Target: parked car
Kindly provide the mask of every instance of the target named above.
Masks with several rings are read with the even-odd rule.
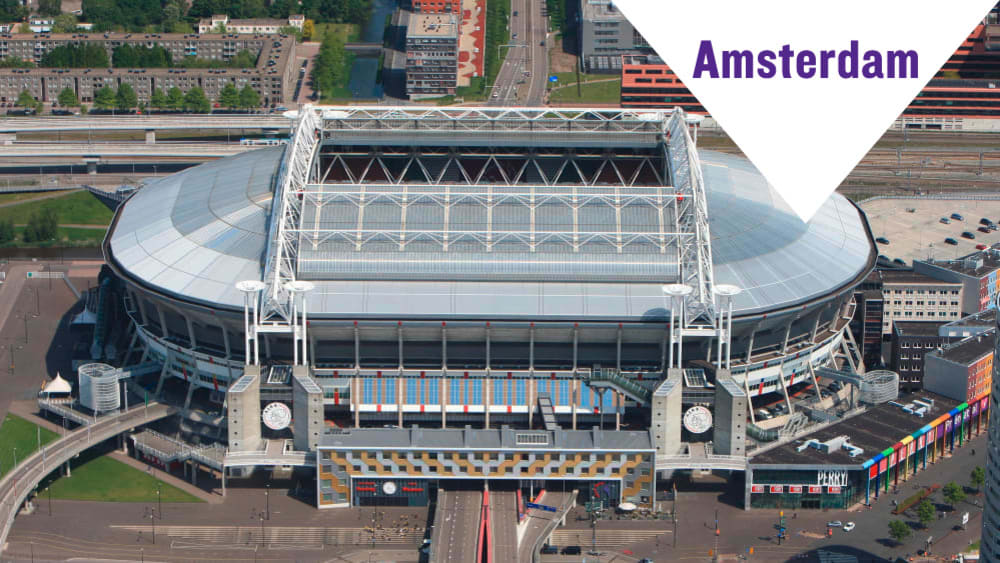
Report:
[[[940,223],[945,224],[950,224],[950,219],[946,217],[942,217],[939,221]]]
[[[843,525],[841,521],[831,521],[827,523],[827,527],[842,527]]]
[[[854,522],[847,522],[843,527],[844,532],[849,532],[853,530],[856,526]]]
[[[905,260],[898,258],[894,259],[893,258],[893,263],[902,266],[906,266],[906,264]]]
[[[966,231],[961,234],[962,238],[966,238],[972,240],[976,239],[975,238],[975,234],[971,232],[967,231]]]
[[[992,231],[986,226],[980,226],[977,230],[984,233],[989,233]]]
[[[559,550],[557,546],[551,545],[544,545],[541,550],[541,554],[558,554]]]
[[[957,213],[953,213],[950,215],[951,219],[952,219],[960,221],[964,221],[964,219],[962,215]]]
[[[875,239],[877,243],[888,245],[891,242],[885,237],[879,237]]]
[[[987,247],[987,245],[983,244],[979,243],[981,244],[977,244],[975,248],[978,250],[985,250]]]
[[[956,239],[949,237],[944,239],[944,243],[952,245],[957,245],[958,243]]]
[[[580,546],[567,546],[562,549],[561,553],[564,555],[580,555],[582,551]]]

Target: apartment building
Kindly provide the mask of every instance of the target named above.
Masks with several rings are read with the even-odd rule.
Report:
[[[925,358],[924,389],[959,401],[968,402],[989,392],[992,382],[992,377],[995,341],[995,329],[942,347],[927,354]]]
[[[879,278],[884,302],[882,328],[883,339],[892,335],[894,321],[929,322],[945,322],[957,320],[962,316],[962,304],[963,285],[955,281],[945,281],[915,271],[903,270],[881,270],[877,272]]]
[[[109,33],[106,41],[103,35],[49,36],[39,38],[42,54],[59,45],[74,42],[101,42],[111,52],[117,45],[128,44],[147,46],[159,45],[171,52],[174,59],[190,56],[224,61],[244,49],[259,55],[255,68],[187,69],[183,68],[130,69],[126,68],[89,69],[85,68],[60,69],[52,68],[0,68],[0,102],[14,102],[24,89],[43,102],[53,102],[64,88],[73,89],[82,103],[91,103],[96,92],[105,86],[115,89],[125,82],[134,88],[141,103],[148,103],[154,90],[177,87],[185,92],[195,87],[202,88],[210,99],[214,100],[225,85],[230,82],[240,89],[248,85],[257,91],[263,106],[279,104],[291,98],[297,78],[294,57],[294,39],[290,37],[234,36],[224,38],[217,36],[202,37],[182,34],[152,34],[145,36]],[[22,35],[0,37],[0,58],[28,53],[28,47]]]
[[[688,113],[705,115],[706,110],[669,67],[657,55],[622,55],[622,67],[621,106],[628,108],[657,107],[679,107]]]
[[[652,50],[646,41],[610,0],[580,0],[580,11],[579,44],[581,60],[586,73],[619,73],[622,69],[622,55],[653,54]]]
[[[459,20],[455,14],[414,14],[410,19],[406,37],[406,91],[410,99],[417,99],[456,94],[458,66]]]
[[[954,260],[914,260],[913,265],[914,271],[941,280],[960,283],[963,288],[961,303],[961,311],[965,316],[986,310],[996,297],[1000,281],[1000,249],[988,248]]]
[[[199,21],[198,34],[208,34],[213,33],[221,27],[225,29],[225,33],[254,34],[264,34],[269,35],[278,34],[283,27],[293,27],[301,31],[304,25],[305,18],[302,14],[291,15],[286,19],[261,18],[257,19],[232,19],[227,15],[214,15],[209,18],[204,18]]]
[[[412,0],[412,10],[417,13],[448,13],[459,14],[461,10],[461,0]]]

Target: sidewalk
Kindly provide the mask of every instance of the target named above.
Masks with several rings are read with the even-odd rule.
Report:
[[[183,479],[137,460],[123,453],[119,450],[115,450],[110,457],[127,464],[156,478],[203,500],[211,504],[221,504],[226,499],[221,495],[210,492],[193,485]],[[37,408],[33,401],[16,401],[11,404],[10,411],[15,414],[37,425],[62,435],[64,431],[62,427],[37,415]]]

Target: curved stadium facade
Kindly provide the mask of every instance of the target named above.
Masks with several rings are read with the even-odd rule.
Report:
[[[834,194],[807,225],[802,223],[747,160],[730,154],[694,149],[667,127],[671,112],[360,108],[316,109],[315,143],[307,155],[285,155],[294,145],[258,150],[191,168],[148,185],[120,206],[105,242],[106,259],[127,287],[126,306],[148,355],[164,362],[164,372],[219,394],[242,375],[244,364],[244,296],[235,285],[242,280],[268,280],[278,248],[294,278],[316,284],[308,295],[308,354],[327,409],[378,419],[433,417],[446,410],[450,417],[521,416],[534,410],[538,394],[550,394],[557,415],[589,416],[635,403],[629,394],[601,394],[589,384],[596,369],[609,370],[649,389],[662,379],[668,359],[670,312],[661,286],[685,280],[690,195],[677,189],[689,165],[700,172],[707,225],[703,257],[711,262],[715,284],[733,284],[744,291],[733,299],[732,376],[752,397],[803,381],[811,369],[852,354],[848,324],[853,289],[873,269],[876,254],[864,214],[846,198]],[[719,353],[711,338],[688,338],[684,345],[685,367],[711,369]],[[263,365],[291,363],[293,343],[287,334],[260,334]],[[277,190],[295,158],[306,159],[308,175],[293,194]],[[278,227],[287,203],[299,209],[287,230]]]

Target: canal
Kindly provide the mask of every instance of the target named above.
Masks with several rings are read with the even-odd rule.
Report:
[[[379,68],[379,56],[358,55],[355,58],[351,68],[348,88],[351,92],[353,97],[359,99],[380,99],[383,95],[383,88],[378,76]],[[362,29],[360,42],[377,43],[382,44],[386,19],[391,16],[398,4],[398,0],[373,0],[373,10],[371,16]]]

